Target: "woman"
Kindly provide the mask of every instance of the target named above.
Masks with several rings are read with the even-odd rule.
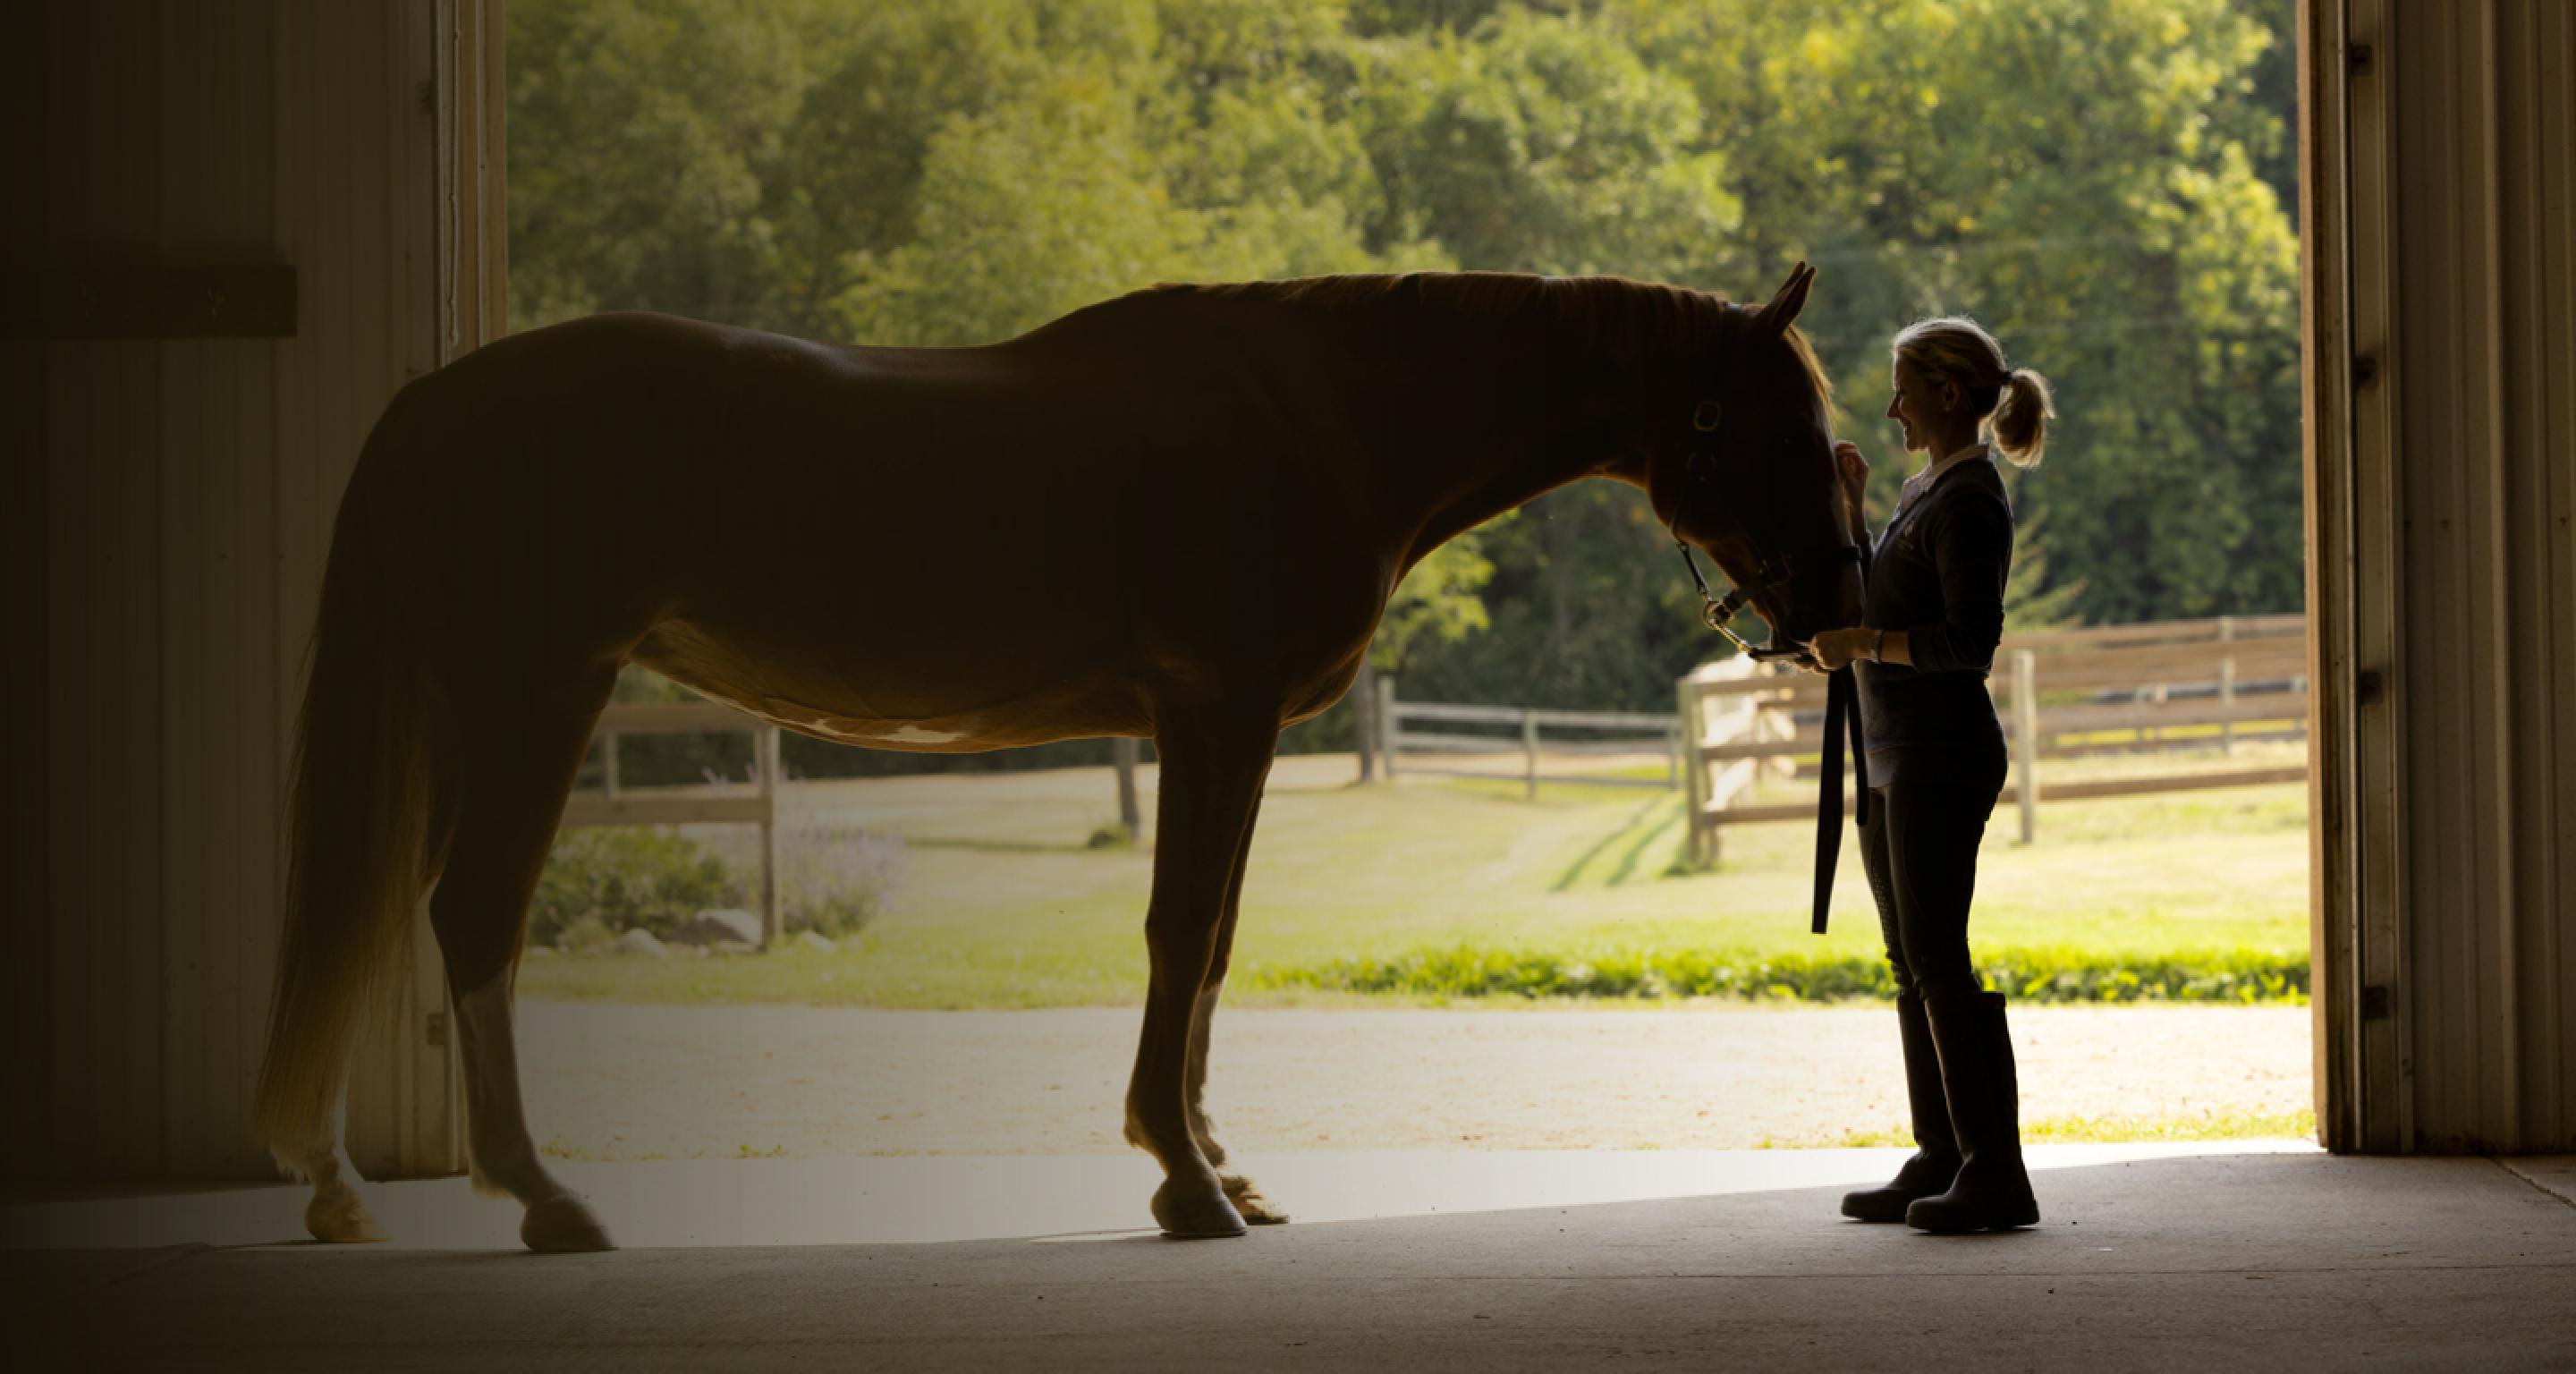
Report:
[[[1867,1222],[1903,1222],[1929,1232],[1957,1232],[2033,1225],[2039,1216],[2018,1146],[2016,1081],[2002,994],[1984,991],[1970,960],[1966,936],[1978,847],[2006,776],[2006,747],[1985,683],[2000,636],[2014,528],[2009,501],[1985,437],[2018,467],[2040,461],[2052,398],[2039,373],[2009,367],[1997,341],[1971,320],[1944,317],[1909,326],[1894,340],[1893,396],[1886,412],[1902,429],[1905,450],[1927,454],[1874,546],[1862,625],[1823,633],[1810,643],[1816,666],[1829,671],[1856,662],[1870,783],[1878,801],[1862,829],[1863,854],[1894,976],[1917,1152],[1885,1187],[1845,1195],[1842,1214]],[[1867,468],[1855,445],[1836,447],[1855,511]]]

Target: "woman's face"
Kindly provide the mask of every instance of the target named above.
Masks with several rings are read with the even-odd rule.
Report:
[[[1909,452],[1927,449],[1936,441],[1936,431],[1946,426],[1955,407],[1946,393],[1954,389],[1926,378],[1910,359],[1900,356],[1894,362],[1892,374],[1892,395],[1885,415],[1898,423],[1902,432],[1904,449]]]

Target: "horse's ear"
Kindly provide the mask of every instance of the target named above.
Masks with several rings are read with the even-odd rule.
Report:
[[[1802,260],[1795,267],[1768,303],[1760,309],[1754,321],[1755,327],[1775,335],[1783,333],[1795,320],[1802,309],[1816,271]]]

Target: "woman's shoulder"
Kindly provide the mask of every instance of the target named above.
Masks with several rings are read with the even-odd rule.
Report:
[[[1936,522],[1946,528],[2000,526],[2008,532],[2015,523],[2009,493],[1990,457],[1969,464],[1944,483],[1936,495],[1942,498],[1925,511],[1929,523]]]

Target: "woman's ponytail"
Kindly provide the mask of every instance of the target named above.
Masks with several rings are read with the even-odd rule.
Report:
[[[1997,446],[2016,467],[2027,468],[2038,465],[2044,455],[2047,421],[2055,417],[2051,392],[2045,378],[2031,368],[2016,368],[2009,374],[2003,389],[2002,400],[1990,419]]]

